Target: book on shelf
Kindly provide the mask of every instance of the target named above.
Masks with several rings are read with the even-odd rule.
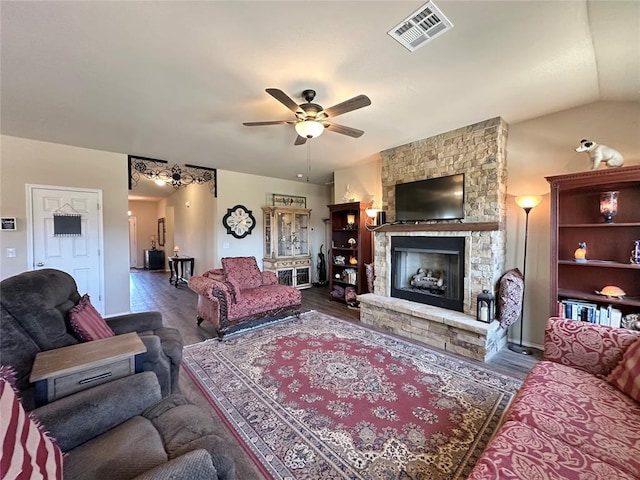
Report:
[[[614,308],[610,305],[606,306],[594,303],[576,299],[565,299],[558,302],[558,315],[559,317],[619,328],[621,325],[622,314],[621,310]]]

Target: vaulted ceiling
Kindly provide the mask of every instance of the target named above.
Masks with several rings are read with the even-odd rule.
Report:
[[[1,129],[4,134],[279,178],[296,180],[297,172],[317,183],[330,182],[334,170],[372,160],[380,151],[499,115],[511,124],[599,100],[640,101],[640,1],[454,1],[436,0],[437,5],[455,27],[411,54],[386,33],[425,3],[421,1],[255,1],[43,2],[1,1]],[[296,135],[292,125],[245,127],[243,121],[293,120],[293,113],[266,93],[264,88],[280,88],[300,104],[304,88],[317,90],[315,102],[327,107],[362,93],[370,97],[373,105],[341,115],[337,122],[366,131],[358,140],[329,131],[301,146],[293,146]]]

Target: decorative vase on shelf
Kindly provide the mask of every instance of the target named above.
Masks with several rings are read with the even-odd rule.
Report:
[[[617,215],[618,207],[618,199],[619,191],[610,191],[601,193],[600,198],[600,213],[603,215],[605,223],[613,223],[613,218]]]

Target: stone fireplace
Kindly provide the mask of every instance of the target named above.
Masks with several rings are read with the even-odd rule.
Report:
[[[505,261],[506,185],[506,144],[508,133],[507,124],[500,118],[495,118],[382,152],[383,201],[389,223],[374,233],[374,293],[360,295],[361,321],[440,348],[481,360],[488,359],[506,344],[506,332],[500,328],[498,322],[484,323],[476,320],[476,297],[485,289],[493,291],[504,270]],[[412,224],[395,224],[395,184],[450,175],[465,173],[465,215],[462,221],[436,221]],[[406,294],[414,274],[418,274],[418,269],[432,270],[431,279],[417,277],[424,287],[436,277],[433,270],[443,270],[447,262],[453,262],[453,257],[437,259],[434,267],[418,267],[416,258],[394,259],[393,244],[414,245],[415,239],[430,239],[439,247],[445,239],[454,239],[461,251],[457,259],[460,263],[456,286],[458,299],[454,302],[444,301],[445,295],[437,295],[437,288],[429,290],[429,296],[436,297],[435,301],[424,302]],[[416,270],[408,280],[397,281],[394,274],[394,260],[404,261],[407,268]],[[447,272],[447,289],[452,280]],[[398,290],[405,292],[397,296]]]

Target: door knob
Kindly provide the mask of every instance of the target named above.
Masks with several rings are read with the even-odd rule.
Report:
[[[44,263],[43,262],[40,262],[36,263],[36,266],[39,267],[43,267],[44,265]]]

